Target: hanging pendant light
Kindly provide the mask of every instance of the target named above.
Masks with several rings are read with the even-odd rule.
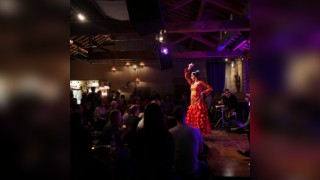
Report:
[[[145,66],[144,62],[141,61],[139,65],[141,69],[142,68]]]
[[[112,66],[111,70],[114,74],[117,70],[115,66]]]
[[[141,77],[137,76],[135,82],[136,80],[136,84],[139,84],[140,80],[140,78]]]
[[[131,63],[130,62],[126,62],[125,65],[125,67],[126,65],[128,69],[130,65],[131,67]]]

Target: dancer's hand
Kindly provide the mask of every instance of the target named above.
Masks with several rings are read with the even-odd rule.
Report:
[[[190,70],[194,65],[195,64],[191,63],[188,65],[188,70]]]

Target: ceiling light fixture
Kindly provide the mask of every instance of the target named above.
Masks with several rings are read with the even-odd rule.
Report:
[[[135,82],[136,80],[136,84],[139,84],[140,80],[140,78],[141,77],[137,76]]]
[[[117,70],[115,66],[112,66],[111,70],[114,74]]]
[[[84,15],[80,13],[77,15],[77,16],[80,21],[84,21],[86,19]]]
[[[141,69],[142,68],[145,66],[144,62],[141,61],[139,65]]]
[[[136,64],[133,64],[132,67],[135,72],[137,68],[138,68]]]
[[[167,30],[160,30],[159,34],[156,35],[155,39],[161,43],[165,43],[166,39],[165,37],[166,31]]]
[[[170,52],[169,51],[167,47],[161,47],[161,53],[166,55]]]
[[[128,69],[130,65],[131,67],[131,63],[130,62],[126,62],[125,65],[125,67],[126,65]]]

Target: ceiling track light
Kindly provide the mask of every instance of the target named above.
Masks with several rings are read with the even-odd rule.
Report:
[[[82,13],[78,13],[78,15],[77,16],[80,21],[85,21],[86,19],[86,18]]]
[[[160,30],[159,34],[156,35],[155,39],[161,43],[165,43],[165,36],[166,30]]]

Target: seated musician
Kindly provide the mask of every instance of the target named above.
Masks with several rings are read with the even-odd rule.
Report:
[[[221,98],[221,101],[224,106],[225,106],[226,112],[225,112],[227,119],[228,119],[235,115],[238,107],[238,101],[235,95],[233,95],[229,89],[226,89],[225,88],[224,93]]]

